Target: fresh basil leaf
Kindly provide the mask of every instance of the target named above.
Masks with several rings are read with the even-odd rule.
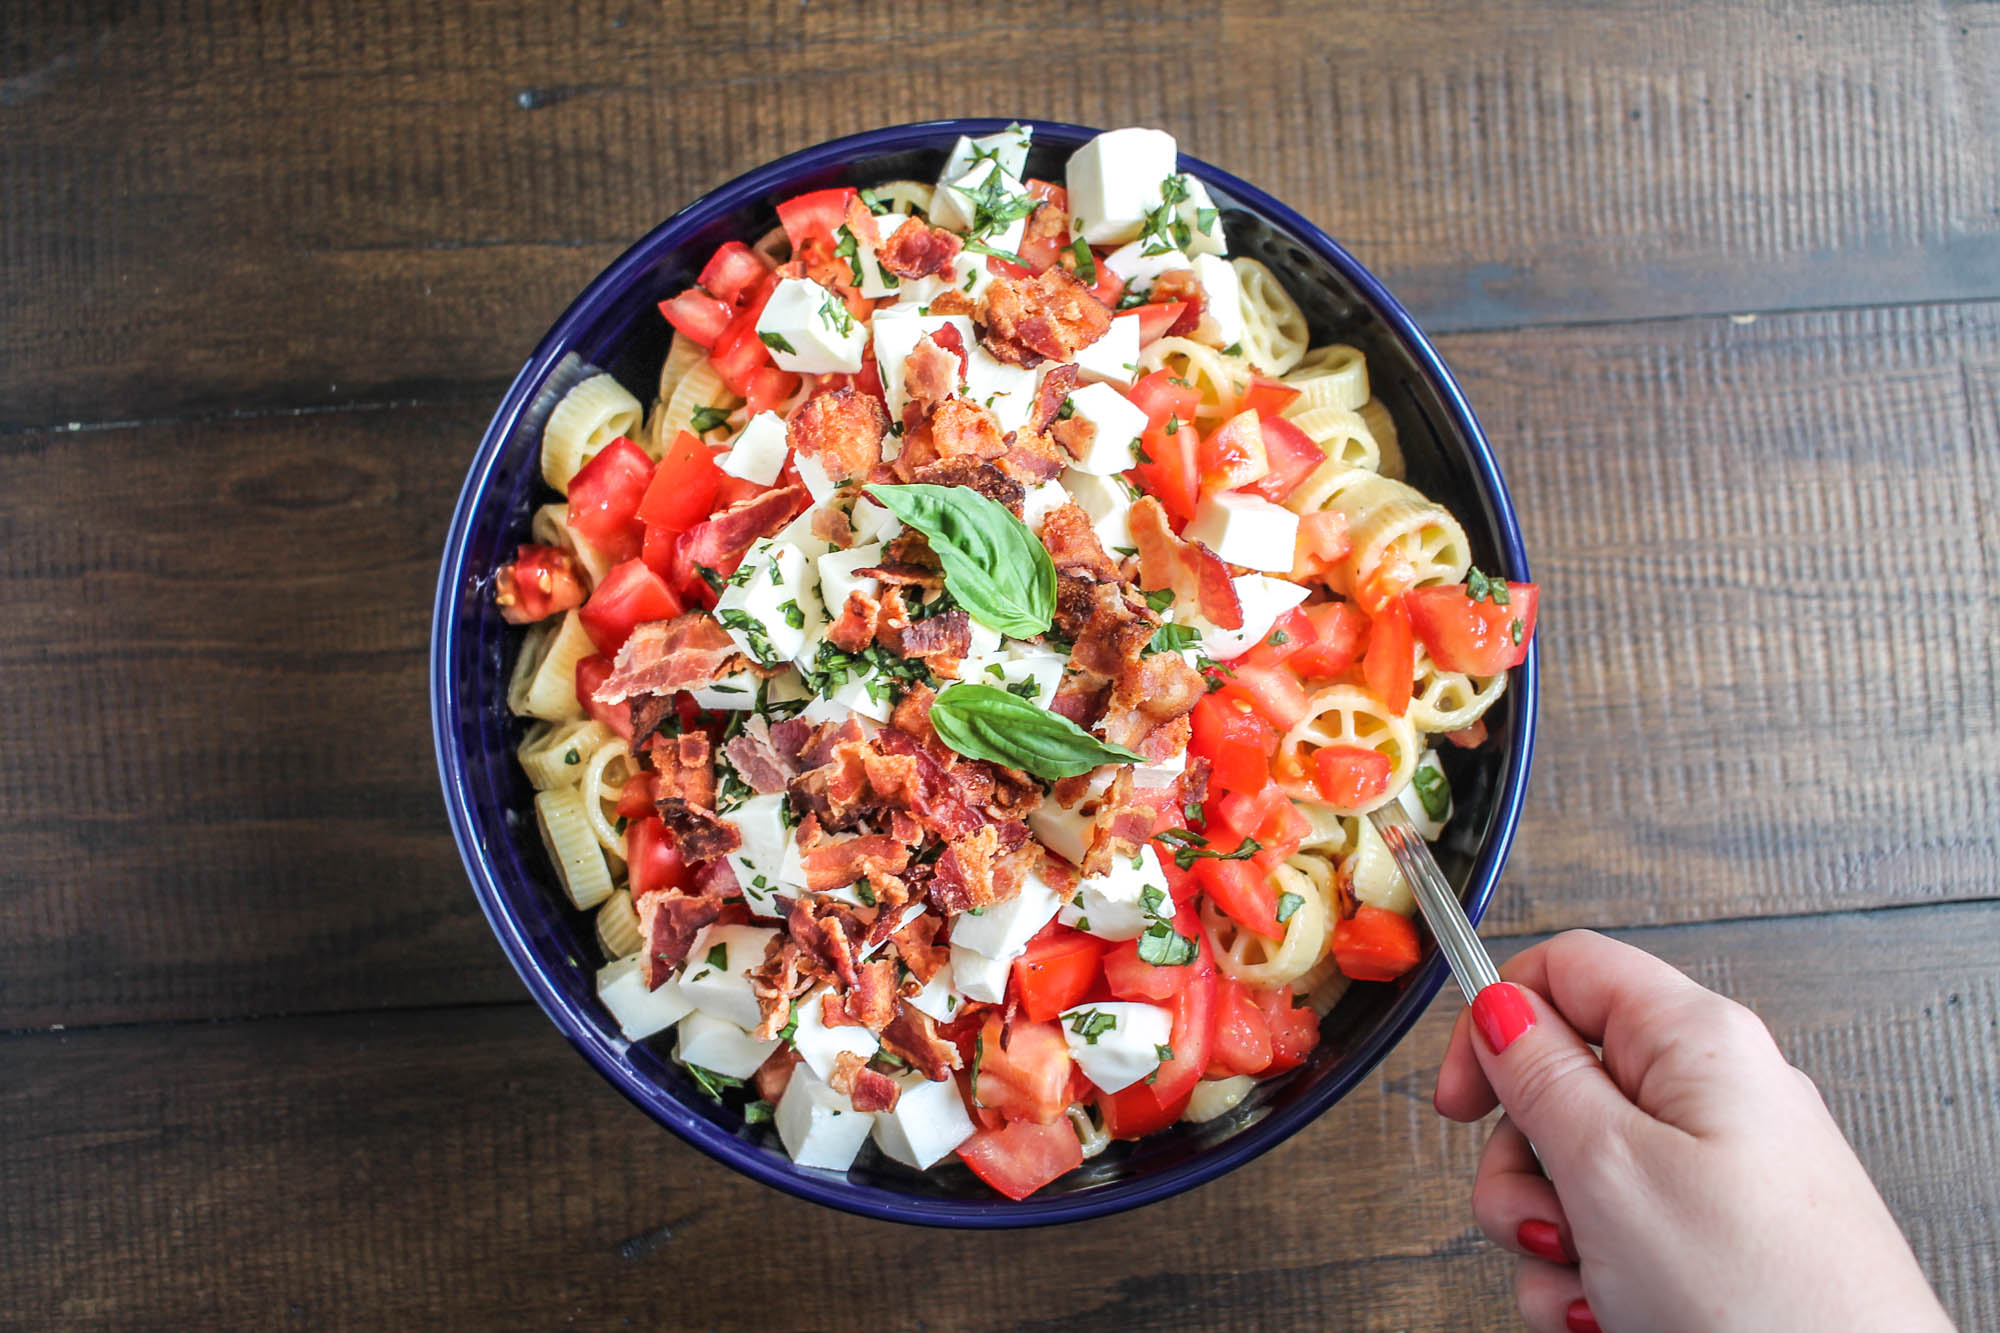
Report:
[[[758,1124],[772,1122],[776,1110],[770,1102],[760,1099],[749,1103],[744,1108],[744,1119],[746,1124]]]
[[[687,1063],[684,1067],[702,1092],[717,1102],[723,1101],[723,1090],[743,1086],[743,1079],[724,1075],[702,1067]]]
[[[1155,966],[1184,966],[1194,961],[1198,951],[1195,942],[1179,934],[1164,921],[1157,921],[1138,937],[1137,952],[1142,961]]]
[[[1146,655],[1180,651],[1198,644],[1201,639],[1200,631],[1195,626],[1176,624],[1162,624],[1148,643],[1144,651]]]
[[[1074,271],[1079,280],[1085,284],[1094,286],[1097,280],[1096,263],[1091,249],[1082,236],[1078,234],[1070,248],[1075,267]]]
[[[1263,848],[1255,838],[1245,838],[1235,850],[1225,852],[1209,847],[1182,847],[1175,851],[1173,860],[1180,869],[1190,870],[1197,859],[1234,860],[1247,860]]]
[[[1415,788],[1420,802],[1427,815],[1434,821],[1443,820],[1450,811],[1451,797],[1449,781],[1442,769],[1426,765],[1419,765],[1412,776],[1412,784]]]
[[[954,750],[968,757],[993,761],[1046,780],[1075,776],[1107,763],[1144,763],[1144,757],[1124,747],[1106,743],[1062,716],[996,687],[982,684],[956,684],[937,695],[929,718],[936,733]]]
[[[1281,924],[1287,923],[1293,914],[1303,905],[1304,899],[1301,895],[1289,892],[1285,892],[1280,895],[1276,907],[1276,920]]]
[[[1469,599],[1475,603],[1484,600],[1496,605],[1504,606],[1509,604],[1510,596],[1505,578],[1489,578],[1476,568],[1468,570],[1466,585]]]
[[[796,350],[787,338],[780,333],[768,331],[760,331],[758,335],[760,340],[770,349],[792,355],[797,355]]]
[[[1070,1031],[1084,1038],[1086,1044],[1094,1046],[1101,1035],[1117,1028],[1117,1017],[1095,1009],[1074,1013],[1069,1024]]]
[[[923,533],[940,560],[948,593],[978,621],[1016,639],[1032,637],[1050,629],[1055,609],[1056,575],[1049,553],[1025,523],[1004,506],[965,487],[914,484],[870,486],[867,492],[905,524]]]
[[[728,409],[710,406],[695,408],[691,418],[691,430],[698,435],[705,435],[726,423],[730,414]]]

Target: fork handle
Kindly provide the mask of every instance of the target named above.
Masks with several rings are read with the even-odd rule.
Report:
[[[1460,902],[1410,818],[1398,801],[1392,800],[1369,813],[1369,817],[1413,891],[1425,919],[1445,955],[1468,1004],[1486,987],[1501,980],[1497,971]]]

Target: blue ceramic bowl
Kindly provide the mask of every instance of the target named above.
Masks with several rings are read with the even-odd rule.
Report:
[[[996,1196],[955,1161],[922,1174],[868,1151],[845,1175],[794,1167],[768,1125],[746,1127],[739,1114],[702,1096],[661,1048],[626,1043],[592,993],[598,954],[589,917],[569,909],[534,831],[530,790],[513,756],[522,728],[503,706],[508,672],[521,637],[495,613],[486,580],[526,535],[532,507],[543,499],[537,457],[541,428],[555,400],[591,367],[608,369],[649,402],[670,334],[655,303],[687,286],[717,244],[767,230],[777,201],[810,188],[934,176],[955,136],[994,133],[1005,121],[959,120],[907,125],[851,136],[792,154],[718,188],[656,228],[594,280],[558,320],[516,378],[480,443],[450,523],[434,611],[431,684],[435,742],[450,822],[481,905],[513,965],[548,1016],[606,1079],[655,1119],[704,1153],[760,1181],[801,1197],[871,1217],[930,1225],[993,1228],[1037,1225],[1106,1215],[1174,1195],[1242,1165],[1300,1130],[1362,1080],[1414,1023],[1447,975],[1437,951],[1400,983],[1354,985],[1324,1024],[1324,1040],[1304,1067],[1265,1083],[1231,1116],[1114,1147],[1024,1203]],[[1337,337],[1366,352],[1375,393],[1394,415],[1411,482],[1447,505],[1466,527],[1479,566],[1525,582],[1530,574],[1507,489],[1479,426],[1433,345],[1374,277],[1306,218],[1232,175],[1183,155],[1180,166],[1201,178],[1223,211],[1232,251],[1266,261],[1307,310],[1316,343]],[[1476,922],[1489,902],[1515,831],[1531,761],[1538,669],[1533,653],[1487,718],[1492,741],[1476,753],[1445,748],[1459,811],[1437,852]],[[1059,180],[1068,155],[1098,131],[1073,125],[1036,122],[1029,174]]]

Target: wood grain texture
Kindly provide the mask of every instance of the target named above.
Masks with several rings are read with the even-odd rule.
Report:
[[[1057,3],[975,8],[923,0],[864,5],[542,3],[253,6],[243,0],[107,1],[94,6],[12,5],[0,60],[0,429],[434,396],[508,377],[563,304],[620,249],[692,196],[757,163],[838,133],[931,116],[1020,113],[1099,124],[1148,123],[1294,203],[1352,247],[1435,329],[2000,296],[2000,23],[1990,7],[1643,2],[1369,7],[1192,5],[1164,28],[1153,5]]]
[[[0,1308],[25,1324],[483,1328],[558,1324],[735,1329],[975,1329],[1144,1330],[1217,1327],[1477,1330],[1511,1327],[1510,1260],[1477,1235],[1466,1201],[1483,1130],[1436,1119],[1429,1096],[1456,1005],[1440,1004],[1370,1080],[1320,1122],[1258,1162],[1190,1195],[1113,1220],[998,1238],[865,1223],[778,1196],[719,1167],[669,1137],[599,1082],[532,1009],[522,1006],[0,1038],[0,1188],[9,1220],[0,1241]],[[2000,1321],[1999,997],[1992,971],[2000,908],[1989,905],[1642,932],[1640,943],[1758,1009],[1793,1059],[1817,1078],[1963,1329]],[[864,1262],[814,1263],[815,1254],[859,1255]]]
[[[2000,877],[2000,706],[1996,706],[1994,587],[2000,552],[2000,305],[1454,336],[1444,347],[1498,445],[1547,594],[1542,738],[1529,809],[1488,928],[1501,933],[1772,915],[1995,896]],[[443,821],[426,723],[427,616],[444,524],[487,404],[445,406],[18,436],[4,443],[12,485],[0,497],[0,658],[21,715],[65,723],[0,730],[0,1027],[217,1017],[518,998],[520,991],[474,906]]]

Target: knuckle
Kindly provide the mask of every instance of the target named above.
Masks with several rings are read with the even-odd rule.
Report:
[[[1579,1046],[1538,1046],[1526,1052],[1512,1071],[1512,1090],[1507,1100],[1509,1112],[1520,1122],[1528,1122],[1559,1111],[1565,1090],[1581,1078],[1596,1072],[1599,1067],[1594,1057]]]

